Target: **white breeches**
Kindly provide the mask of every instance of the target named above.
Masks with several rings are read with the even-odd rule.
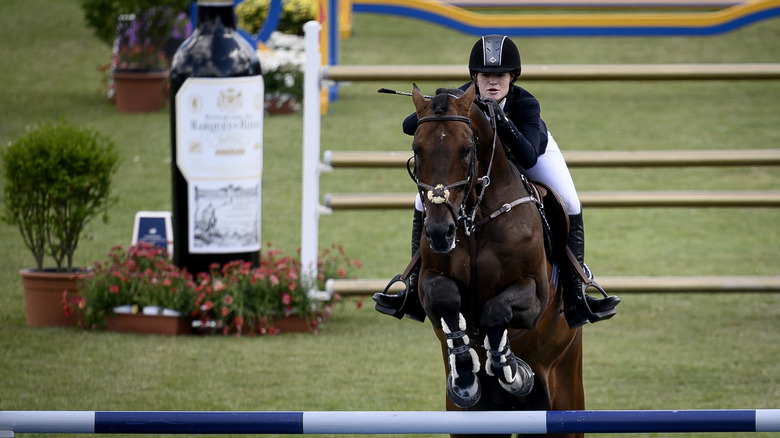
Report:
[[[548,131],[548,142],[546,150],[544,154],[538,157],[537,163],[531,168],[525,171],[526,175],[531,179],[541,182],[551,187],[561,198],[565,204],[568,215],[575,215],[581,213],[581,204],[571,175],[559,147],[551,134]]]

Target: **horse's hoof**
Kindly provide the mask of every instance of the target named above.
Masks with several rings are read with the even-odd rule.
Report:
[[[507,392],[511,394],[519,397],[523,397],[529,395],[533,388],[534,383],[532,374],[531,378],[525,380],[516,378],[512,383],[506,383],[501,379],[499,379],[499,383]]]
[[[473,406],[481,399],[481,387],[479,383],[479,379],[475,378],[473,384],[468,388],[463,388],[456,386],[453,382],[452,378],[447,378],[447,394],[450,400],[457,406],[461,408],[468,408]]]

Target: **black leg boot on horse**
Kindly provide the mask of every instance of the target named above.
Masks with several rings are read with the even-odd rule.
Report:
[[[372,299],[376,302],[375,309],[380,312],[401,319],[405,316],[415,321],[424,322],[426,317],[425,311],[420,303],[419,296],[417,289],[419,276],[420,266],[417,262],[410,272],[408,280],[403,278],[403,274],[396,276],[388,285],[383,292],[374,294]],[[411,244],[412,254],[413,258],[419,249],[422,233],[423,224],[422,213],[415,209],[414,212]],[[404,290],[394,295],[387,294],[387,289],[394,283],[399,281],[403,282],[406,286]]]
[[[584,262],[584,228],[582,212],[576,215],[569,215],[569,227],[568,244],[582,272],[578,272],[577,267],[573,266],[574,260],[569,263],[564,263],[564,314],[571,329],[576,328],[589,322],[593,323],[613,317],[617,311],[616,306],[621,302],[617,296],[610,296],[593,280],[592,275]],[[595,287],[605,298],[599,299],[592,297],[585,292],[588,287]],[[580,275],[588,277],[583,280]]]

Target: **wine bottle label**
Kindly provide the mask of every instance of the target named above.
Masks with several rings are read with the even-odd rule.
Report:
[[[258,75],[232,78],[187,78],[176,94],[176,165],[188,183],[188,205],[189,248],[191,253],[225,253],[259,251],[261,246],[261,182],[262,178],[264,89],[263,77]]]

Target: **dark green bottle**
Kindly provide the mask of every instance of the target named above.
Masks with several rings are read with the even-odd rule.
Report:
[[[191,36],[181,44],[173,58],[170,73],[170,100],[173,238],[174,242],[173,263],[194,274],[208,271],[211,265],[237,260],[249,261],[256,266],[259,262],[261,223],[262,137],[264,88],[261,70],[255,49],[237,32],[232,0],[198,0],[197,5],[197,24]]]

